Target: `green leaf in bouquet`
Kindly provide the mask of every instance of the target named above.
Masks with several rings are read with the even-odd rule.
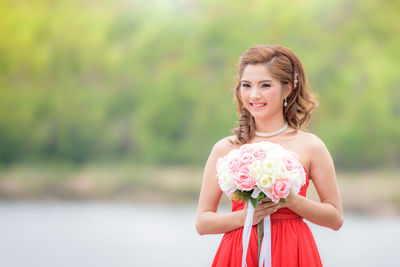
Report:
[[[262,192],[258,195],[257,200],[259,201],[267,196]]]
[[[281,198],[279,202],[282,203],[286,203],[286,199],[285,198]]]
[[[250,198],[251,203],[255,209],[257,207],[257,203],[258,203],[257,199],[255,199],[250,197]]]

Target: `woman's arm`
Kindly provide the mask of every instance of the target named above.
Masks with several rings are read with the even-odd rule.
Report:
[[[336,231],[339,230],[343,223],[343,212],[340,195],[336,179],[334,164],[332,158],[323,142],[317,137],[313,135],[311,143],[309,146],[308,153],[310,156],[310,172],[309,174],[318,193],[320,199],[320,203],[304,197],[300,195],[292,194],[289,195],[285,204],[281,204],[281,207],[286,207],[290,209],[311,222],[323,226],[328,227]]]
[[[217,212],[218,205],[222,194],[217,180],[216,171],[216,163],[219,157],[226,155],[231,150],[235,148],[228,140],[228,137],[216,143],[207,161],[204,172],[202,186],[200,194],[196,220],[196,228],[199,234],[218,234],[228,232],[244,226],[247,211],[248,201],[245,205],[244,209],[223,214]],[[266,216],[274,212],[279,208],[279,204],[273,202],[268,199],[264,199],[256,208],[254,212],[252,225],[254,225],[261,221]]]
[[[222,194],[216,176],[216,163],[218,158],[229,152],[229,148],[231,145],[226,137],[215,144],[206,163],[204,171],[202,185],[199,198],[196,220],[196,229],[200,235],[209,234],[216,234],[228,232],[241,227],[244,225],[245,215],[243,210],[222,214],[217,212],[218,205]]]

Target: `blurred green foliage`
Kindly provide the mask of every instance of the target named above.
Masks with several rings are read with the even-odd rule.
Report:
[[[400,60],[400,1],[361,0],[353,1],[240,1],[180,0],[130,1],[126,0],[106,1],[84,0],[59,1],[51,0],[30,1],[2,0],[0,6],[0,162],[7,164],[14,162],[37,160],[63,160],[82,163],[87,161],[129,159],[137,163],[178,164],[204,164],[213,144],[223,137],[231,134],[230,130],[236,126],[235,108],[232,101],[232,90],[237,76],[236,69],[240,55],[255,44],[284,45],[293,50],[304,63],[313,92],[317,94],[320,105],[313,114],[310,127],[326,144],[338,166],[348,168],[400,164],[400,77],[397,72]]]

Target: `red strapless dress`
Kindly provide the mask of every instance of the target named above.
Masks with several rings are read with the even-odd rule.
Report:
[[[272,267],[309,267],[322,266],[322,264],[318,250],[311,231],[308,226],[299,215],[287,208],[282,208],[270,215],[271,221],[271,243]],[[242,253],[242,237],[243,227],[229,232],[225,233],[222,239],[211,266],[216,267],[241,267]],[[252,226],[246,261],[248,267],[258,267],[258,246],[257,225]],[[309,174],[305,168],[306,174],[306,184],[301,187],[299,194],[305,197],[309,182]],[[244,202],[232,200],[232,211],[240,210],[244,208]]]

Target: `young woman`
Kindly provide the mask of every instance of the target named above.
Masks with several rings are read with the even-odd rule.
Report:
[[[304,130],[302,126],[310,120],[311,112],[318,104],[307,89],[305,73],[299,58],[290,49],[280,46],[255,45],[248,50],[240,59],[238,70],[238,79],[234,94],[239,120],[239,127],[233,130],[234,135],[223,138],[215,144],[205,166],[196,219],[196,229],[200,235],[225,233],[211,266],[241,266],[242,254],[242,233],[247,210],[247,203],[232,200],[232,212],[223,214],[216,211],[222,194],[216,176],[216,160],[244,144],[265,141],[276,143],[297,154],[307,174],[306,181],[298,194],[289,193],[285,203],[275,203],[265,197],[255,210],[246,261],[248,267],[258,266],[257,257],[258,249],[257,224],[269,214],[271,219],[271,251],[273,267],[323,266],[311,231],[302,218],[318,225],[337,230],[343,225],[343,211],[335,173],[334,163],[325,145],[316,135]],[[320,198],[320,202],[313,201],[305,197],[309,181],[312,180]]]

